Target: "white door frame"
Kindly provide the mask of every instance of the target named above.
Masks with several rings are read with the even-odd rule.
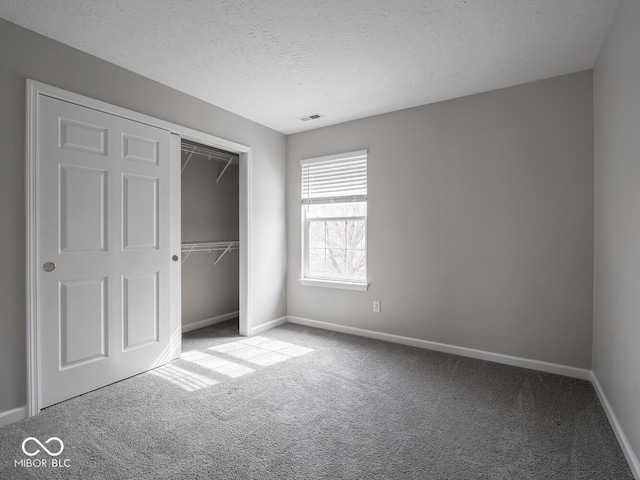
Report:
[[[172,172],[180,172],[180,158],[179,139],[190,140],[239,154],[240,158],[239,171],[239,279],[239,334],[246,336],[250,334],[252,323],[252,253],[251,244],[252,152],[250,147],[182,126],[28,79],[26,83],[26,144],[25,148],[26,166],[26,321],[27,377],[27,416],[33,416],[40,411],[39,387],[40,383],[39,293],[37,282],[37,256],[38,240],[37,236],[38,214],[36,207],[38,180],[36,176],[38,105],[39,95],[47,96],[166,130],[172,133]],[[180,330],[180,275],[175,275],[172,281],[171,306],[171,319],[172,331]],[[171,231],[172,245],[180,236],[180,203],[175,201],[172,205],[172,220]],[[177,191],[172,188],[172,195]]]

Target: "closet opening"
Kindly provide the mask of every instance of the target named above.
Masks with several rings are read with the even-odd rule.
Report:
[[[240,154],[183,139],[180,144],[181,161],[181,312],[183,333],[228,321],[230,332],[239,334],[240,299]]]

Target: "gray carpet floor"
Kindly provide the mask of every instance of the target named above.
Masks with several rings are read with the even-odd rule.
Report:
[[[538,480],[599,479],[634,479],[591,385],[585,381],[295,325],[287,324],[250,339],[237,336],[237,322],[230,321],[184,335],[183,358],[169,365],[45,409],[40,415],[0,429],[0,479],[9,479],[306,479],[534,479]],[[43,440],[56,436],[64,442],[64,451],[56,458],[68,467],[16,467],[14,461],[27,458],[20,448],[25,437]],[[44,452],[31,458],[52,459]]]

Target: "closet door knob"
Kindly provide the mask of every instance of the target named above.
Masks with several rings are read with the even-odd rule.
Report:
[[[173,261],[176,262],[180,259],[179,258],[177,255],[173,255],[172,258]]]
[[[51,262],[46,262],[43,266],[43,270],[48,273],[53,271],[56,267],[55,263]]]

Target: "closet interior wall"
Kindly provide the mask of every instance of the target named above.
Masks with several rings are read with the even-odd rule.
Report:
[[[233,241],[237,241],[239,237],[239,169],[237,163],[229,165],[217,183],[216,181],[226,164],[200,155],[190,155],[182,150],[181,203],[181,227],[182,243]],[[230,250],[221,257],[222,251],[182,253],[182,321],[183,329],[197,323],[215,319],[239,311],[239,252],[236,248]]]

